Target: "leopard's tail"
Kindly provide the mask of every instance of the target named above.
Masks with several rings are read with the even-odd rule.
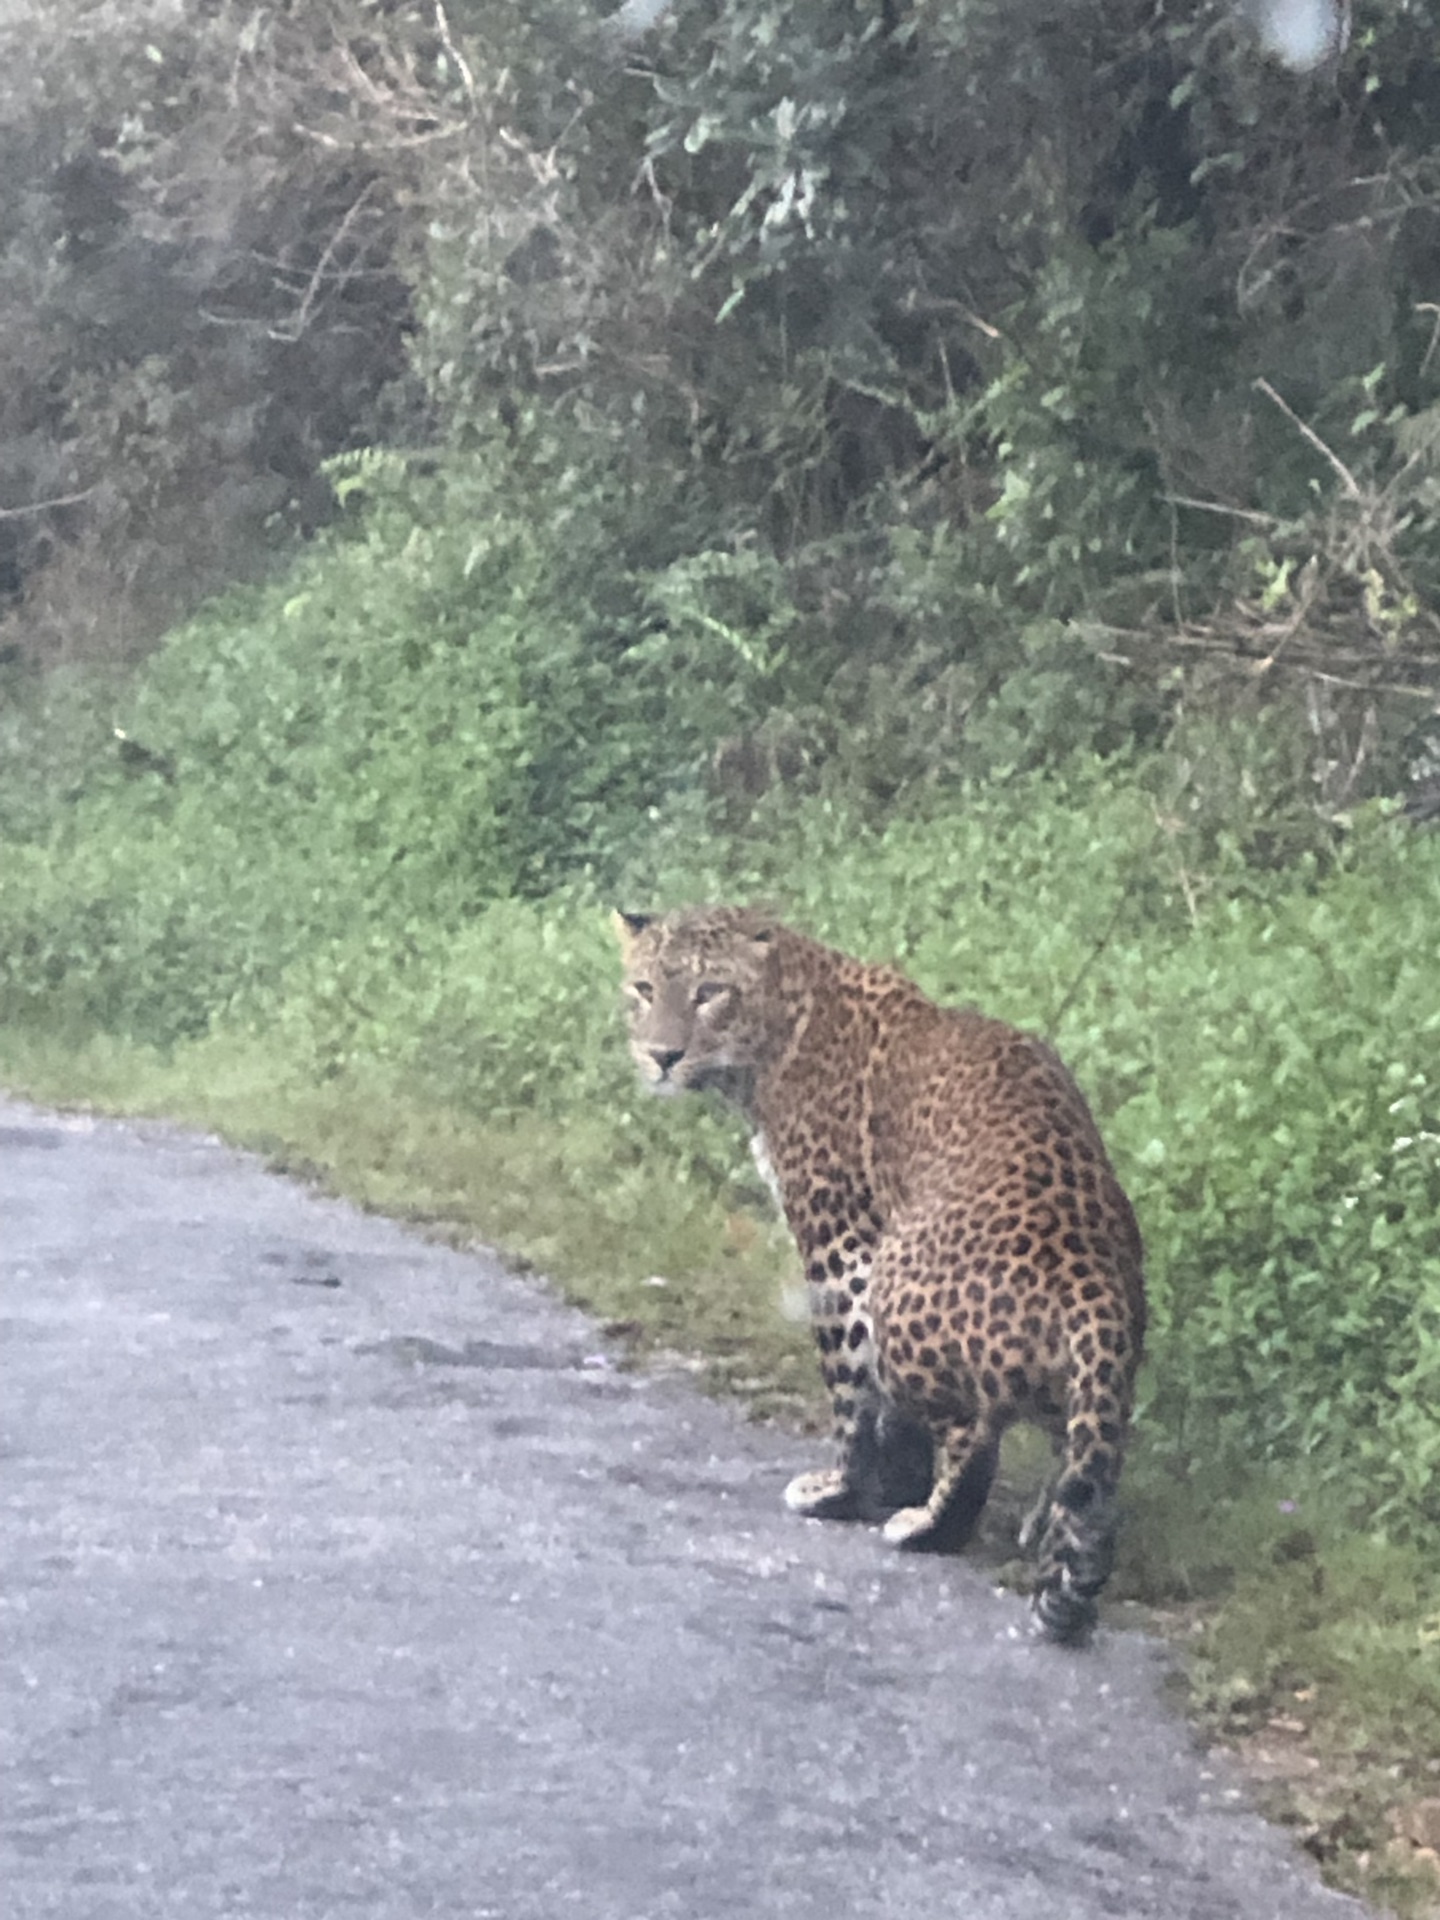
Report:
[[[1066,1645],[1084,1644],[1094,1629],[1098,1613],[1098,1597],[1110,1575],[1114,1563],[1116,1528],[1113,1498],[1107,1494],[1096,1495],[1078,1512],[1066,1501],[1063,1483],[1052,1507],[1040,1557],[1040,1570],[1032,1604],[1041,1629],[1049,1640]]]

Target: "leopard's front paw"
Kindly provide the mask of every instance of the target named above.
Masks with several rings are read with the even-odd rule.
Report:
[[[803,1472],[790,1481],[784,1492],[785,1505],[792,1511],[808,1518],[827,1519],[852,1519],[860,1516],[861,1504],[857,1489],[841,1470]]]

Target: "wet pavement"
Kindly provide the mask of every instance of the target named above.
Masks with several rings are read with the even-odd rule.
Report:
[[[212,1141],[163,1128],[51,1116],[0,1100],[0,1697],[0,1916],[73,1920],[466,1916],[471,1920],[852,1920],[964,1914],[970,1920],[1296,1920],[1363,1913],[1321,1887],[1310,1863],[1256,1816],[1160,1699],[1164,1654],[1142,1636],[1106,1629],[1080,1654],[1035,1641],[1024,1606],[963,1561],[897,1557],[872,1531],[796,1521],[779,1504],[786,1477],[812,1459],[805,1443],[753,1429],[676,1378],[623,1372],[585,1319],[482,1255],[460,1255],[287,1183]]]

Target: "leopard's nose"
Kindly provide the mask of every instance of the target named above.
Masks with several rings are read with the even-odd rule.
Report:
[[[684,1048],[669,1049],[661,1048],[652,1048],[651,1054],[660,1070],[662,1078],[667,1076],[683,1057]]]

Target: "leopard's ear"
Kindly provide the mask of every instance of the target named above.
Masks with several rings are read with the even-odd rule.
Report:
[[[637,938],[656,918],[655,914],[639,913],[629,913],[617,910],[611,916],[612,926],[624,958],[628,958]]]

